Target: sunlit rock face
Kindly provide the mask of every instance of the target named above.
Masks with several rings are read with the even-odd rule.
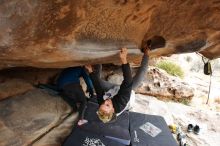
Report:
[[[166,100],[171,100],[181,102],[185,101],[186,102],[190,102],[192,99],[195,93],[194,88],[187,83],[182,80],[178,77],[172,76],[170,75],[165,71],[158,68],[152,67],[150,65],[147,72],[144,77],[142,82],[141,82],[139,87],[135,90],[135,92],[140,94],[153,96],[159,98],[157,99]],[[111,83],[118,85],[120,85],[123,80],[123,78],[122,73],[118,70],[114,70],[114,75],[110,72],[105,78]],[[133,74],[135,74],[135,69],[132,70]]]
[[[190,101],[193,97],[195,92],[192,86],[191,86],[187,83],[183,81],[178,77],[175,77],[168,74],[164,71],[160,69],[152,67],[151,66],[148,70],[148,72],[145,76],[145,79],[141,87],[137,89],[137,93],[148,95],[152,96],[157,97],[160,99],[168,99],[181,102],[185,101],[186,102],[190,102]]]
[[[40,1],[36,0],[26,1],[14,0],[8,1],[4,0],[0,2],[0,68],[5,68],[19,66],[30,66],[44,68],[52,68],[83,65],[89,63],[112,63],[117,62],[118,58],[117,53],[120,47],[129,47],[129,59],[132,61],[141,55],[139,49],[144,39],[145,41],[156,35],[161,36],[166,39],[167,43],[165,47],[151,52],[149,56],[154,57],[179,53],[199,51],[210,59],[220,57],[220,2],[216,0],[202,1],[198,0],[188,1],[177,0],[173,1],[165,0],[73,0],[54,0]]]

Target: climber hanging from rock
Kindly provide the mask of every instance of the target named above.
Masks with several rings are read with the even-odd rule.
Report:
[[[97,99],[100,106],[98,113],[99,118],[104,122],[108,122],[114,119],[118,116],[125,110],[127,110],[130,106],[131,108],[132,101],[134,101],[135,93],[131,90],[136,90],[143,80],[148,67],[148,56],[149,50],[153,49],[158,48],[164,47],[166,42],[165,39],[159,36],[156,36],[142,43],[142,48],[141,50],[144,54],[142,58],[141,64],[136,74],[133,78],[131,77],[130,76],[130,68],[128,63],[127,62],[127,49],[123,48],[120,53],[120,57],[122,64],[122,68],[124,79],[124,80],[121,85],[121,86],[116,85],[101,79],[101,65],[96,65],[94,71],[91,65],[87,65],[86,67],[88,70],[90,74],[92,80],[97,94]]]
[[[101,120],[105,123],[110,121],[116,118],[116,116],[117,116],[124,111],[127,104],[129,102],[132,88],[132,77],[129,63],[127,61],[127,48],[122,48],[119,54],[121,60],[122,66],[123,75],[124,79],[122,83],[118,92],[111,98],[105,99],[104,101],[103,97],[105,94],[105,92],[100,81],[98,74],[94,71],[93,70],[91,65],[87,65],[86,67],[89,73],[93,83],[97,96],[98,103],[100,106],[98,112],[97,112],[100,119]]]

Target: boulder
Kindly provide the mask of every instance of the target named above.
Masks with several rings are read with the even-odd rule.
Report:
[[[61,123],[58,125],[52,130],[48,133],[44,135],[41,136],[43,137],[34,143],[33,142],[33,146],[61,146],[64,141],[68,136],[70,133],[72,129],[75,125],[74,126],[74,122],[76,119],[76,114],[72,114]]]
[[[38,89],[33,89],[21,95],[14,96],[13,98],[9,98],[0,102],[0,146],[6,146],[37,145],[46,146],[51,145],[61,145],[64,139],[71,131],[72,128],[76,119],[77,114],[73,114],[71,109],[66,102],[63,101],[61,97],[49,95],[46,91]]]
[[[150,0],[146,1],[140,0],[104,0],[106,1],[90,0],[85,1],[79,0],[68,0],[28,1],[13,0],[9,1],[0,1],[0,68],[8,68],[18,66],[30,66],[42,68],[64,68],[70,66],[77,66],[90,63],[94,64],[99,63],[113,63],[118,62],[118,49],[121,47],[129,47],[129,61],[137,59],[140,54],[139,48],[141,48],[143,42],[150,39],[154,36],[160,36],[166,39],[167,42],[165,47],[150,52],[151,57],[189,52],[199,52],[211,59],[216,58],[220,56],[220,17],[219,13],[220,1],[202,1],[198,0],[188,1],[177,0],[173,1],[163,0]]]
[[[189,85],[188,83],[177,77],[172,76],[170,75],[165,71],[161,69],[154,67],[149,67],[147,72],[142,82],[136,91],[136,93],[153,96],[162,99],[166,99],[183,102],[191,100],[194,95],[194,88]],[[120,85],[123,79],[123,75],[122,74],[121,69],[117,69],[114,74],[107,74],[107,77],[106,77],[108,81],[115,84]],[[133,76],[137,70],[138,69],[133,68],[132,71]]]
[[[23,80],[19,79],[12,79],[10,80],[9,80],[5,82],[0,83],[0,100],[20,94],[27,92],[29,90],[33,89],[33,86],[29,83]]]
[[[194,95],[194,89],[191,87],[185,82],[179,78],[177,77],[172,76],[165,72],[165,71],[155,67],[150,67],[148,70],[146,77],[147,78],[140,87],[141,88],[137,89],[137,93],[154,96],[160,98],[171,99],[177,101],[184,101],[191,100]]]

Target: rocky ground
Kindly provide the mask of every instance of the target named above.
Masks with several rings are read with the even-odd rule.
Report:
[[[219,146],[220,144],[220,139],[219,141],[220,133],[220,126],[219,124],[220,114],[219,112],[203,109],[193,107],[184,105],[180,103],[170,102],[166,102],[156,99],[155,97],[138,94],[136,96],[136,101],[133,109],[131,110],[134,111],[148,114],[159,115],[160,115],[164,117],[168,125],[171,124],[175,124],[181,127],[182,131],[184,131],[187,135],[187,141],[189,145],[190,146]],[[187,133],[186,131],[188,123],[197,124],[201,127],[201,132],[198,136],[193,133]],[[176,135],[173,136],[176,138]]]
[[[74,125],[74,122],[76,118],[76,114],[72,114],[70,108],[63,102],[61,98],[55,95],[52,95],[43,90],[37,89],[32,89],[22,94],[13,97],[0,102],[0,108],[1,112],[0,117],[0,146],[18,146],[25,145],[48,146],[58,146],[62,143],[63,139],[67,136]],[[163,116],[168,124],[175,124],[181,127],[182,130],[187,133],[187,139],[190,146],[220,146],[220,128],[219,124],[220,113],[206,109],[201,109],[174,102],[166,102],[159,100],[154,97],[145,95],[137,94],[135,103],[132,111],[143,113]],[[194,135],[196,134],[186,132],[186,128],[189,123],[198,124],[202,128],[200,135]]]
[[[191,106],[196,107],[208,109],[220,112],[220,105],[218,101],[220,98],[220,83],[218,79],[220,79],[220,77],[216,76],[211,77],[211,85],[210,90],[209,101],[208,99],[208,95],[210,82],[210,76],[204,75],[200,73],[192,73],[191,75],[185,78],[185,81],[188,81],[191,87],[192,86],[195,90],[195,95],[192,99],[190,103]],[[207,103],[207,99],[209,104],[205,104]]]
[[[209,109],[215,111],[220,111],[219,98],[220,100],[220,71],[219,73],[220,67],[220,59],[211,60],[210,62],[212,67],[212,75],[211,80],[210,93],[209,97],[210,97],[208,104],[206,104],[208,97],[209,88],[210,82],[210,76],[203,73],[203,70],[204,64],[201,56],[195,53],[188,53],[190,54],[172,55],[171,57],[163,58],[164,59],[174,62],[179,65],[181,66],[181,67],[184,71],[184,77],[183,81],[187,83],[188,85],[194,89],[194,95],[192,99],[189,104],[194,107]],[[205,61],[209,61],[206,58]]]

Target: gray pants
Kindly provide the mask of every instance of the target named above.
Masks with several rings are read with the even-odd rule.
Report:
[[[148,67],[148,57],[145,55],[143,55],[140,67],[138,68],[137,72],[133,78],[133,81],[132,90],[136,90],[144,79],[146,71],[147,71]],[[98,75],[100,81],[99,81],[105,92],[111,89],[116,86],[118,86],[118,85],[111,83],[102,79],[101,78],[102,65],[96,65],[95,67],[95,71]]]

